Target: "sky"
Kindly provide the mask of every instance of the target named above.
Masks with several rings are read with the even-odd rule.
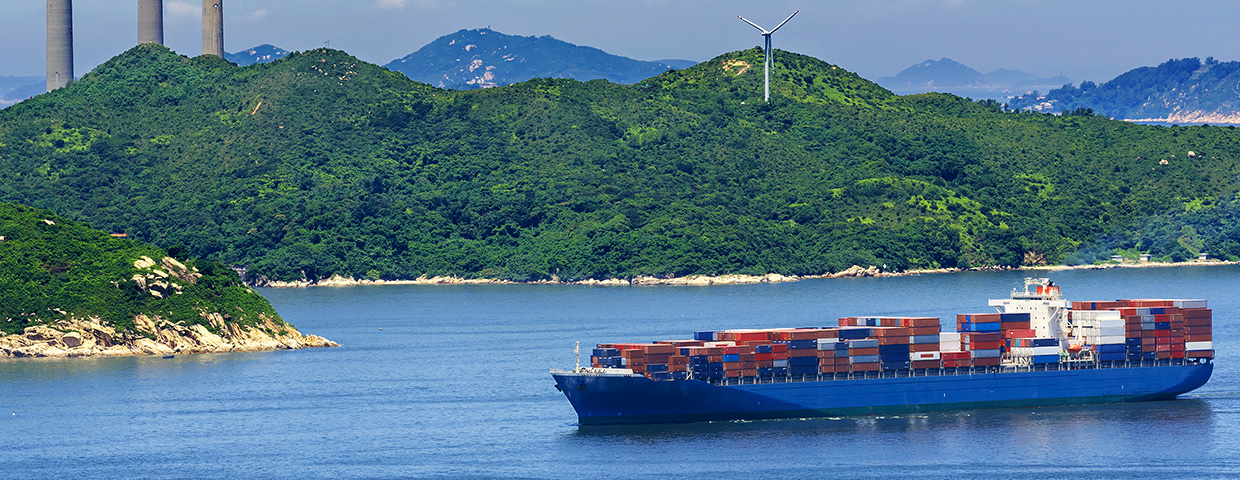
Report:
[[[680,59],[704,61],[723,53],[761,45],[761,34],[735,17],[739,14],[769,29],[797,9],[800,13],[773,36],[775,48],[811,55],[873,79],[892,75],[923,60],[949,57],[984,73],[1007,67],[1046,77],[1062,74],[1075,81],[1105,81],[1135,67],[1156,65],[1171,58],[1212,56],[1222,61],[1240,60],[1240,2],[1231,0],[554,0],[223,0],[225,19],[225,51],[234,52],[267,43],[292,51],[328,46],[381,65],[413,52],[436,38],[458,30],[488,27],[509,35],[544,35],[641,60]],[[78,76],[136,44],[137,0],[78,0],[74,6],[75,72]],[[0,75],[43,76],[45,71],[46,1],[4,0],[0,6]],[[165,0],[165,44],[178,53],[195,56],[201,53],[201,1]]]

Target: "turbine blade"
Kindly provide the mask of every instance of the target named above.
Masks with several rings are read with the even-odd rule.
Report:
[[[781,27],[786,23],[794,16],[798,13],[799,13],[799,9],[792,14],[788,17],[776,27],[769,32],[773,33]]]
[[[743,18],[745,17],[738,16],[738,18],[745,22],[749,24],[760,31],[764,34],[768,33],[767,31],[753,22],[749,21],[750,20]]]

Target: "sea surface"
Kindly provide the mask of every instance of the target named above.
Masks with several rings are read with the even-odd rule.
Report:
[[[547,369],[573,367],[575,342],[581,342],[583,363],[595,343],[687,338],[697,329],[834,325],[838,317],[857,315],[934,315],[953,326],[955,313],[987,312],[986,298],[1004,298],[1027,273],[987,272],[884,278],[808,280],[796,283],[705,287],[597,287],[542,285],[393,286],[260,290],[299,330],[339,341],[339,348],[271,352],[136,358],[0,361],[0,478],[584,478],[1238,478],[1240,467],[1240,266],[1062,271],[1049,274],[1070,300],[1102,300],[1145,297],[1207,298],[1214,311],[1216,368],[1209,384],[1175,401],[1114,405],[973,411],[893,416],[616,427],[578,427],[572,407],[554,387]]]

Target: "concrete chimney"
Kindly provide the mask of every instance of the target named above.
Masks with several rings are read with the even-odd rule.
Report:
[[[46,87],[49,92],[69,84],[74,80],[73,65],[72,15],[72,0],[47,0],[47,54]]]
[[[163,20],[163,0],[139,0],[138,3],[138,40],[139,44],[152,43],[163,45],[164,41]]]
[[[203,54],[224,57],[224,50],[222,0],[203,0]]]

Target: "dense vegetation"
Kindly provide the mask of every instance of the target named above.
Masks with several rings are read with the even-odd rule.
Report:
[[[1044,102],[1052,102],[1054,111],[1071,111],[1087,109],[1112,118],[1123,119],[1151,119],[1168,118],[1171,114],[1197,112],[1235,115],[1240,109],[1235,86],[1240,80],[1240,62],[1219,62],[1211,57],[1204,62],[1195,57],[1169,60],[1156,67],[1143,67],[1132,70],[1100,85],[1086,81],[1077,86],[1068,84],[1048,92],[1043,99],[1037,92],[1015,98],[1009,103],[1013,109],[1020,109]]]
[[[770,104],[762,103],[762,51],[733,52],[689,69],[663,73],[633,86],[544,78],[497,89],[442,91],[330,49],[296,53],[280,61],[240,68],[213,57],[185,58],[148,44],[117,57],[70,86],[0,111],[0,199],[24,202],[165,246],[182,245],[194,256],[250,268],[251,277],[291,280],[344,276],[390,279],[439,274],[524,280],[733,273],[821,274],[859,264],[897,269],[982,266],[1065,261],[1109,235],[1137,229],[1150,219],[1188,221],[1168,214],[1200,204],[1203,216],[1221,212],[1236,193],[1240,134],[1227,127],[1145,127],[1089,115],[1063,116],[1008,112],[993,102],[976,103],[942,93],[899,97],[838,67],[798,54],[777,51]],[[1240,255],[1225,229],[1198,230],[1203,249],[1223,257]],[[1165,241],[1148,245],[1155,255],[1172,255]]]
[[[187,325],[202,324],[211,327],[202,317],[201,312],[215,312],[232,316],[233,321],[243,324],[257,324],[260,313],[280,321],[271,305],[262,297],[242,284],[236,272],[220,263],[184,261],[185,267],[198,269],[202,276],[191,283],[182,281],[183,292],[160,299],[141,287],[132,277],[150,272],[135,267],[134,262],[145,256],[159,262],[168,254],[163,250],[135,240],[112,237],[105,233],[55,215],[50,212],[12,203],[0,203],[0,334],[20,333],[26,327],[73,317],[97,317],[122,330],[132,330],[134,316],[141,314],[160,317]]]

